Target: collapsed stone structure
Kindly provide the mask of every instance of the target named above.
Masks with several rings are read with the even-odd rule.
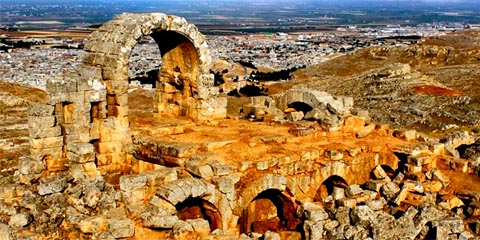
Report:
[[[289,120],[286,125],[272,126],[268,123],[250,124],[224,139],[217,136],[217,127],[226,131],[224,126],[201,125],[207,120],[225,118],[226,99],[218,96],[208,69],[210,59],[203,36],[182,18],[160,14],[122,14],[93,33],[86,49],[84,64],[75,78],[48,84],[49,98],[47,104],[31,106],[30,113],[31,155],[20,161],[19,172],[20,183],[0,187],[0,212],[8,217],[0,227],[0,234],[4,239],[29,237],[48,238],[55,236],[62,238],[141,239],[146,236],[183,239],[193,235],[213,239],[225,237],[277,239],[316,239],[321,238],[351,239],[380,238],[398,236],[425,236],[429,230],[443,231],[435,236],[470,236],[459,224],[458,218],[442,221],[447,214],[429,205],[435,203],[440,190],[450,183],[435,167],[436,158],[445,154],[445,145],[435,142],[417,147],[415,131],[397,132],[397,138],[388,127],[370,123],[363,117],[349,115],[348,111],[353,105],[351,98],[335,97],[323,92],[295,88],[279,96],[254,98],[246,111],[256,114],[274,113],[273,123]],[[164,61],[158,77],[155,103],[158,114],[172,117],[187,116],[199,123],[200,129],[179,124],[164,130],[134,133],[129,129],[127,68],[129,54],[137,39],[149,34],[158,42]],[[374,221],[378,216],[397,227],[394,231],[380,232],[385,226]],[[473,215],[477,214],[478,196],[466,193],[465,198],[471,198]],[[414,216],[422,217],[434,211],[436,216],[413,223]],[[255,127],[263,129],[256,137],[244,133]],[[409,226],[407,234],[397,233],[403,223]],[[460,171],[469,171],[469,165],[456,160],[456,166],[465,166]],[[199,141],[191,137],[192,132],[207,137]],[[396,224],[394,214],[406,216]],[[449,211],[455,207],[447,201],[445,208]],[[409,201],[409,196],[418,197],[416,202]],[[371,136],[381,137],[384,142],[379,142]],[[407,158],[399,164],[399,155]],[[316,120],[306,124],[303,119]],[[242,150],[253,154],[239,154]],[[417,209],[428,209],[419,214]]]

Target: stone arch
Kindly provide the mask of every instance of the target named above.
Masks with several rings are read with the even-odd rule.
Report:
[[[240,232],[245,233],[253,232],[264,233],[267,231],[288,231],[297,230],[301,220],[295,216],[296,206],[294,202],[280,191],[277,189],[267,189],[256,196],[243,211],[239,220],[240,222]]]
[[[245,209],[255,197],[257,197],[260,193],[270,189],[275,189],[283,193],[286,189],[287,180],[284,176],[276,174],[268,174],[253,178],[249,176],[245,176],[243,180],[238,181],[245,184],[243,188],[239,190],[238,195],[239,197],[234,209],[233,208],[233,213],[239,217],[242,213],[243,209]]]
[[[200,218],[208,221],[211,231],[218,229],[223,229],[222,224],[222,218],[220,213],[216,206],[204,199],[200,198],[187,198],[186,200],[175,205],[179,219],[183,220],[192,219],[196,219]]]
[[[293,108],[297,111],[300,111],[304,113],[305,114],[309,112],[313,109],[313,107],[306,103],[298,101],[290,103],[288,105],[289,108]]]
[[[279,108],[282,109],[291,106],[296,103],[302,103],[311,107],[312,108],[326,108],[329,103],[333,103],[338,101],[331,95],[326,92],[316,90],[302,89],[290,89],[284,94],[282,98],[279,102]]]
[[[211,58],[205,38],[194,25],[187,22],[184,18],[160,13],[137,14],[125,13],[104,24],[91,34],[84,48],[83,64],[78,67],[78,75],[74,82],[66,82],[50,83],[46,88],[52,93],[68,92],[51,96],[51,102],[65,109],[64,116],[71,116],[72,122],[64,122],[65,133],[74,137],[64,138],[64,146],[76,146],[79,142],[92,145],[93,153],[85,154],[72,148],[65,153],[73,152],[71,160],[75,157],[88,158],[88,162],[95,163],[88,169],[99,169],[100,175],[111,176],[130,172],[131,166],[131,159],[128,154],[126,145],[132,141],[130,129],[128,97],[128,69],[130,56],[134,47],[143,36],[152,36],[161,50],[163,64],[157,76],[154,103],[155,108],[160,115],[175,116],[186,116],[196,121],[204,122],[213,119],[226,118],[226,97],[218,97],[218,88],[214,86],[214,78],[210,72]],[[87,162],[83,159],[75,162]]]
[[[85,52],[83,63],[85,70],[79,72],[85,77],[92,76],[92,66],[100,73],[93,75],[103,80],[108,94],[113,97],[107,107],[113,105],[113,109],[121,109],[117,111],[108,109],[109,114],[119,118],[119,112],[128,112],[128,103],[119,97],[127,92],[128,84],[128,62],[133,48],[141,37],[149,35],[156,41],[162,54],[163,64],[159,72],[155,104],[159,112],[175,116],[180,115],[202,120],[202,118],[211,115],[218,117],[224,117],[224,104],[215,107],[220,111],[213,112],[208,110],[207,105],[212,108],[212,102],[208,101],[212,94],[215,94],[214,81],[213,77],[209,72],[211,64],[211,58],[205,38],[194,25],[189,23],[184,18],[159,13],[141,14],[124,13],[104,24],[96,31],[92,33],[84,48]]]
[[[198,198],[206,200],[213,204],[214,204],[213,200],[215,197],[215,186],[211,184],[200,179],[194,178],[182,178],[174,181],[167,182],[157,188],[156,195],[164,199],[169,202],[173,205],[183,202],[190,198]]]
[[[177,213],[182,220],[189,219],[202,218],[208,221],[211,230],[219,229],[223,229],[222,215],[215,201],[217,198],[217,193],[214,185],[197,178],[183,178],[173,181],[167,182],[157,188],[156,195],[173,205],[177,209]]]
[[[337,175],[331,175],[322,182],[317,190],[315,194],[314,200],[317,201],[321,201],[322,198],[332,194],[334,190],[334,188],[345,188],[348,186],[348,182],[342,177]]]

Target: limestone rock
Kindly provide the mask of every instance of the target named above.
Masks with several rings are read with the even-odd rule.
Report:
[[[150,186],[159,186],[165,182],[173,181],[178,179],[176,170],[171,168],[162,168],[164,169],[159,169],[147,171],[140,174],[146,176],[147,180],[147,185]]]
[[[345,196],[345,189],[337,187],[333,187],[333,189],[332,196],[334,200],[339,200],[345,198],[346,194]]]
[[[387,183],[381,187],[381,193],[386,197],[389,199],[391,199],[395,197],[396,195],[400,190],[400,188],[396,183],[392,182],[389,182]]]
[[[303,214],[307,220],[316,221],[325,220],[329,218],[329,216],[328,214],[323,207],[314,203],[307,202],[302,205],[303,209]]]
[[[146,186],[147,181],[147,177],[144,175],[125,175],[120,177],[120,189],[124,191],[131,191],[138,188]]]
[[[266,240],[281,240],[280,234],[276,233],[277,232],[268,231],[266,232],[265,233],[263,239]]]
[[[321,239],[323,234],[323,223],[321,222],[316,222],[308,220],[307,220],[305,221],[304,222],[303,227],[305,234],[306,239],[312,240],[317,239]]]
[[[66,189],[68,185],[68,181],[70,180],[70,176],[66,174],[55,174],[41,179],[41,183],[38,187],[38,193],[43,196],[45,195],[62,192],[62,191]]]
[[[115,238],[126,238],[133,237],[135,233],[135,226],[133,221],[129,219],[109,219],[108,222],[108,230],[111,235]]]
[[[335,211],[335,219],[342,225],[350,225],[350,212],[351,208],[343,207],[338,207]]]
[[[33,220],[32,216],[29,214],[23,213],[19,213],[21,214],[16,214],[11,217],[9,222],[8,223],[9,226],[13,228],[20,228],[25,227],[30,224]]]
[[[356,137],[359,138],[363,138],[367,136],[372,133],[375,129],[376,128],[376,124],[370,124],[366,126],[363,129],[356,133]]]
[[[350,214],[352,221],[355,226],[359,226],[366,227],[371,226],[371,225],[375,220],[375,215],[373,211],[367,206],[365,205],[360,205],[362,206],[357,206],[353,208]]]
[[[179,220],[173,226],[173,235],[176,237],[178,237],[187,232],[193,232],[194,230],[192,226],[190,224],[185,221]]]
[[[373,191],[380,192],[380,189],[388,182],[384,180],[371,180],[367,182],[366,181],[365,187],[366,185],[366,188]]]
[[[150,216],[152,215],[144,215],[146,214],[142,215],[143,222],[143,226],[145,227],[152,228],[165,228],[163,229],[173,228],[174,226],[179,220],[178,216],[174,215],[166,216],[156,215]]]
[[[95,233],[102,232],[107,230],[108,223],[107,219],[103,216],[93,216],[82,220],[78,223],[78,225],[79,229],[84,233]]]
[[[209,223],[207,220],[203,219],[187,219],[186,222],[192,226],[193,230],[197,233],[203,234],[206,235],[210,232],[210,228]]]
[[[390,180],[384,169],[379,165],[378,165],[372,170],[373,176],[374,174],[375,179],[380,180],[386,179]]]
[[[202,163],[198,161],[188,161],[185,165],[186,169],[193,174],[199,177],[204,178],[209,178],[213,176],[214,174],[211,166],[207,164]]]
[[[164,184],[157,188],[156,195],[168,201],[174,205],[185,200],[190,197],[194,198],[197,197],[201,197],[214,194],[214,186],[211,184],[195,178],[184,178],[169,182]]]
[[[448,234],[452,233],[456,233],[455,234],[463,232],[465,227],[463,222],[461,219],[457,218],[447,218],[445,219],[432,221],[432,227],[440,227],[446,229]]]
[[[355,185],[349,185],[345,190],[345,194],[346,192],[347,197],[350,197],[358,195],[362,193],[363,193],[363,189],[361,189],[359,185],[353,184]]]

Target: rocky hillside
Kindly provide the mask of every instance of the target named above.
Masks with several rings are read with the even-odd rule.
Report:
[[[407,46],[394,46],[367,48],[308,68],[297,72],[297,76],[303,80],[301,86],[306,88],[324,90],[336,95],[353,96],[358,110],[368,110],[372,120],[390,124],[396,127],[401,127],[434,130],[450,128],[455,125],[462,126],[472,126],[480,124],[478,117],[480,85],[480,47],[478,43],[480,39],[480,32],[462,32],[444,36],[423,39],[419,44]]]

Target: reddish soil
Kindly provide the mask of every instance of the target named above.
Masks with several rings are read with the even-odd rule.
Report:
[[[463,96],[464,94],[462,92],[446,88],[438,87],[439,86],[425,85],[419,85],[412,88],[414,89],[415,93],[428,95],[445,96]]]

